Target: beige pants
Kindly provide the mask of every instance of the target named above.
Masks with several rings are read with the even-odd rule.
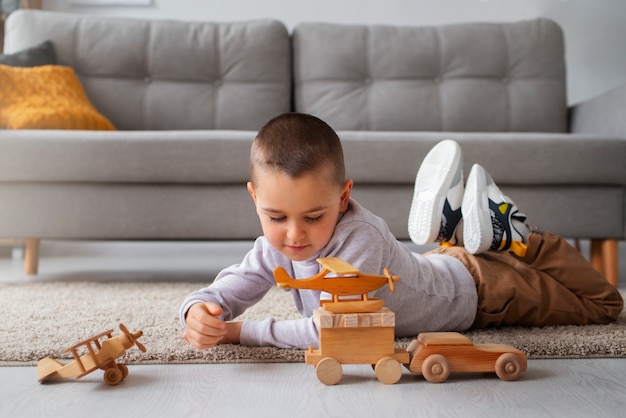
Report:
[[[525,257],[520,258],[508,252],[489,251],[479,255],[472,255],[462,247],[439,247],[431,252],[449,255],[458,259],[466,266],[476,282],[478,294],[478,311],[472,328],[481,328],[490,326],[523,325],[527,326],[605,324],[616,320],[623,308],[623,300],[617,289],[613,286],[587,262],[585,258],[562,238],[548,232],[538,231],[529,233],[528,242],[528,249]]]

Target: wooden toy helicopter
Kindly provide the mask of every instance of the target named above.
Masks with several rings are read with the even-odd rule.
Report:
[[[393,283],[399,281],[398,276],[392,276],[386,268],[383,276],[362,275],[356,268],[337,258],[317,259],[323,268],[319,274],[307,279],[292,279],[282,267],[276,267],[274,274],[278,287],[286,288],[311,289],[329,292],[333,295],[333,300],[322,304],[323,308],[313,311],[313,320],[319,330],[319,349],[309,348],[305,353],[305,363],[315,366],[318,379],[326,385],[335,385],[343,377],[342,364],[371,364],[379,381],[386,384],[395,384],[401,378],[403,365],[414,373],[423,375],[425,379],[433,383],[445,381],[451,372],[494,372],[503,380],[515,380],[527,367],[527,359],[524,353],[511,346],[500,344],[474,344],[460,333],[446,332],[421,333],[409,346],[407,350],[395,347],[395,314],[383,305],[385,301],[367,298],[367,293],[388,284],[393,292]],[[360,300],[339,298],[339,296],[361,295]],[[336,273],[340,277],[324,277],[330,272]]]
[[[72,352],[74,360],[65,365],[49,357],[43,359],[38,362],[37,369],[39,377],[39,382],[73,377],[80,378],[98,368],[104,370],[104,381],[110,385],[116,385],[126,378],[128,374],[128,369],[126,365],[116,363],[116,359],[124,354],[135,344],[143,353],[147,350],[138,340],[144,333],[140,330],[130,333],[124,324],[119,324],[121,332],[113,338],[113,329],[103,332],[64,350],[64,353]],[[81,355],[79,353],[80,348],[86,349],[86,353]],[[102,337],[108,337],[104,341],[100,343]]]
[[[363,274],[357,269],[348,263],[335,257],[316,259],[324,269],[314,276],[306,279],[294,279],[289,276],[285,269],[279,266],[274,271],[274,276],[279,288],[309,289],[323,291],[333,295],[333,301],[321,301],[325,310],[336,313],[359,312],[376,312],[384,306],[384,300],[368,297],[368,293],[388,284],[392,293],[394,289],[394,283],[400,280],[398,276],[391,275],[388,269],[384,268],[384,276]],[[353,296],[360,295],[360,299],[340,299],[340,296]],[[325,277],[332,272],[337,277]]]

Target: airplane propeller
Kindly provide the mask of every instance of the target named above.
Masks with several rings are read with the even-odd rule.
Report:
[[[139,331],[138,330],[135,334],[129,332],[127,328],[124,324],[120,323],[119,326],[121,330],[131,342],[137,346],[142,352],[146,352],[147,351],[145,346],[136,339],[141,336],[143,332]]]

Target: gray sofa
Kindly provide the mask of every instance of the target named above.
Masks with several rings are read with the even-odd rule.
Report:
[[[617,241],[625,238],[626,126],[621,114],[626,108],[626,88],[621,88],[569,109],[567,105],[563,35],[558,25],[546,19],[500,24],[477,23],[430,27],[363,26],[307,23],[298,25],[290,34],[282,23],[270,20],[233,23],[214,23],[137,20],[18,10],[6,22],[5,54],[17,51],[51,39],[60,64],[74,67],[93,105],[114,123],[118,131],[0,130],[0,238],[27,238],[26,271],[37,272],[37,245],[40,239],[208,240],[251,239],[262,233],[244,183],[248,180],[248,150],[255,133],[269,118],[289,110],[314,114],[330,122],[344,142],[348,175],[355,180],[354,197],[386,220],[399,239],[407,239],[406,223],[416,170],[427,151],[442,138],[453,138],[462,145],[467,170],[475,162],[483,165],[533,222],[566,237],[592,239],[592,263],[613,282],[617,283]]]

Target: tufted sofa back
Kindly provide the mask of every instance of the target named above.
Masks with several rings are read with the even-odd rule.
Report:
[[[154,21],[23,10],[11,14],[7,22],[5,52],[11,53],[48,40],[53,42],[59,63],[74,67],[92,103],[121,130],[231,129],[240,130],[258,130],[269,118],[291,110],[317,115],[339,130],[501,132],[567,132],[567,115],[563,32],[553,20],[541,19],[511,23],[473,23],[426,27],[415,27],[305,23],[296,26],[291,37],[283,24],[273,19],[232,23]]]
[[[21,10],[12,14],[7,21],[5,53],[21,50],[49,39],[53,43],[59,64],[73,67],[93,104],[120,130],[204,129],[246,129],[257,130],[271,117],[290,110],[291,98],[290,37],[284,25],[278,21],[265,20],[236,23],[207,23],[140,20]]]
[[[369,26],[314,23],[301,24],[295,28],[293,35],[295,110],[318,115],[336,129],[348,130],[407,131],[510,131],[565,132],[567,120],[564,48],[561,29],[553,22],[543,18],[530,21],[497,24],[485,23],[456,24],[434,27]]]

